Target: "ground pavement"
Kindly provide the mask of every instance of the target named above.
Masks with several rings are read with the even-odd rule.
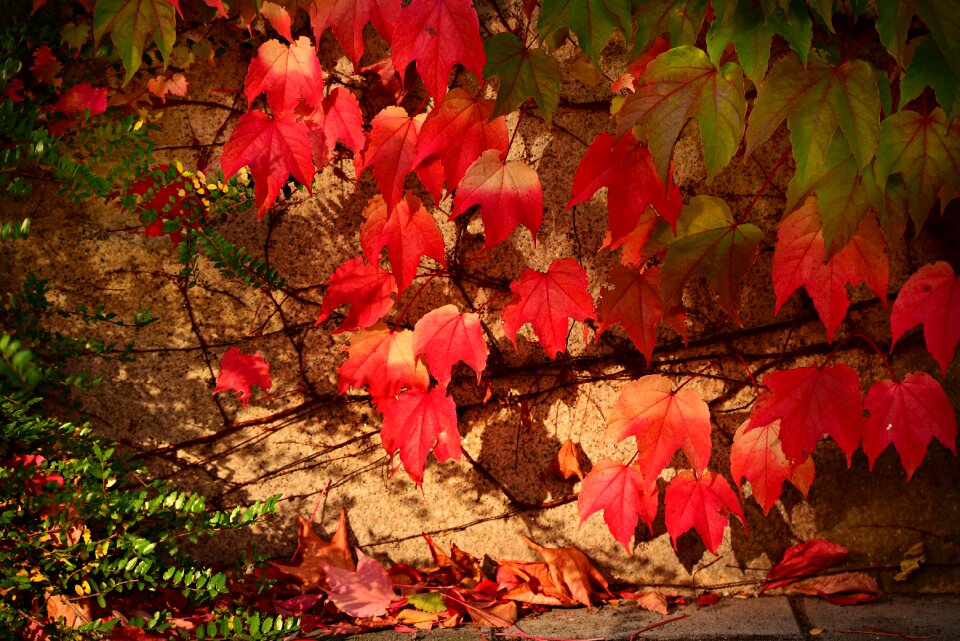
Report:
[[[715,605],[706,607],[684,606],[667,615],[656,614],[625,605],[553,611],[521,620],[512,633],[472,627],[408,634],[392,631],[379,631],[350,637],[323,635],[314,637],[326,641],[350,639],[354,641],[475,641],[522,638],[526,639],[630,641],[655,640],[692,641],[893,641],[897,639],[941,641],[960,641],[960,595],[926,595],[918,597],[886,596],[873,603],[851,606],[837,606],[816,598],[796,597],[726,598]]]

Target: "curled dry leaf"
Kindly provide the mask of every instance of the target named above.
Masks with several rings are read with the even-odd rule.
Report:
[[[575,476],[582,481],[585,477],[580,464],[577,446],[571,439],[567,439],[562,445],[555,460],[550,465],[549,472],[563,479],[568,480]]]
[[[637,599],[637,608],[665,615],[669,614],[668,601],[664,594],[656,591],[646,591],[641,593],[633,594],[630,596]]]
[[[298,547],[292,564],[270,562],[274,568],[299,580],[303,585],[304,592],[326,587],[326,567],[331,566],[353,572],[355,566],[349,550],[346,515],[342,508],[337,529],[329,542],[323,540],[316,534],[308,521],[302,518],[298,518]]]
[[[814,596],[819,596],[837,605],[849,605],[868,602],[877,599],[882,593],[876,580],[872,577],[861,572],[847,572],[838,574],[812,578],[795,584],[790,587],[791,591]]]
[[[847,557],[849,550],[842,545],[823,539],[815,538],[787,549],[782,558],[769,572],[761,591],[774,588],[787,586],[806,575],[814,574],[844,561]]]
[[[555,585],[569,592],[575,601],[590,607],[591,595],[600,591],[591,589],[591,583],[602,589],[602,593],[608,593],[608,583],[601,573],[594,567],[586,555],[580,550],[573,546],[557,548],[548,548],[541,546],[522,534],[522,539],[546,561],[551,576]]]

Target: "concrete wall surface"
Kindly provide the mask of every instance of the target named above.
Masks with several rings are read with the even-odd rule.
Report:
[[[492,340],[489,365],[478,386],[474,371],[460,364],[449,389],[458,404],[464,455],[460,462],[428,462],[422,490],[392,464],[379,441],[380,416],[363,391],[337,395],[337,371],[350,333],[332,334],[342,315],[315,326],[325,282],[343,261],[360,253],[359,232],[364,206],[377,189],[369,171],[353,184],[351,162],[338,162],[317,174],[311,194],[301,189],[258,220],[254,207],[231,216],[219,230],[267,261],[288,279],[282,291],[257,291],[225,279],[203,258],[196,287],[186,288],[171,241],[129,232],[138,220],[112,202],[70,203],[48,185],[17,206],[34,220],[31,236],[0,257],[4,291],[14,290],[29,270],[54,282],[57,302],[66,307],[97,300],[123,317],[148,306],[161,320],[137,332],[106,326],[80,328],[121,344],[134,339],[133,362],[77,362],[106,380],[84,399],[97,430],[143,458],[153,473],[216,497],[215,504],[229,506],[281,493],[280,512],[246,534],[218,537],[204,552],[228,560],[251,542],[268,554],[290,554],[295,547],[295,518],[314,514],[318,532],[331,535],[341,506],[347,508],[352,536],[366,553],[395,562],[423,564],[430,556],[420,535],[495,559],[534,559],[520,533],[548,546],[578,545],[607,575],[637,582],[748,591],[788,546],[817,535],[849,546],[852,567],[879,569],[886,590],[934,593],[960,590],[960,464],[947,448],[936,442],[909,484],[892,448],[882,455],[871,473],[860,450],[850,468],[833,442],[823,441],[814,455],[817,477],[806,500],[791,486],[767,517],[750,497],[743,501],[749,533],[736,521],[727,530],[717,557],[692,532],[680,537],[675,550],[664,524],[662,490],[675,472],[690,466],[679,452],[660,478],[661,507],[651,533],[641,523],[631,555],[615,542],[598,514],[580,524],[575,498],[580,482],[556,479],[548,469],[565,439],[577,442],[584,464],[610,456],[627,461],[633,442],[611,445],[602,440],[607,418],[623,385],[648,373],[665,373],[678,383],[703,370],[690,384],[709,402],[714,429],[711,467],[729,477],[729,446],[756,395],[737,353],[757,374],[820,362],[828,355],[857,369],[865,386],[885,374],[882,361],[856,334],[864,333],[889,347],[889,309],[864,287],[850,288],[853,307],[831,344],[805,292],[796,293],[775,316],[770,260],[793,166],[788,159],[753,206],[748,219],[765,231],[759,255],[743,283],[741,328],[720,308],[706,282],[695,282],[685,293],[687,342],[663,327],[650,365],[616,326],[595,341],[573,325],[566,354],[550,361],[528,327],[520,332],[516,350],[502,330],[499,298],[480,312]],[[481,219],[450,223],[451,198],[436,203],[413,177],[407,185],[426,202],[447,240],[447,260],[461,268],[453,277],[427,279],[436,264],[424,258],[421,275],[397,302],[387,321],[409,327],[426,312],[448,303],[475,309],[497,296],[525,268],[545,269],[558,257],[574,257],[585,267],[595,300],[618,256],[601,248],[607,223],[606,193],[567,210],[573,176],[587,146],[601,131],[610,131],[609,84],[628,64],[620,36],[604,52],[600,82],[588,85],[575,52],[569,44],[558,51],[564,73],[561,105],[550,127],[535,113],[506,118],[513,141],[509,156],[534,166],[544,187],[544,222],[534,244],[525,229],[484,255]],[[230,51],[211,65],[197,64],[191,71],[188,98],[154,105],[160,129],[155,136],[158,159],[196,168],[216,159],[245,106],[240,90],[251,52]],[[747,161],[741,153],[708,184],[695,121],[684,128],[674,159],[676,179],[686,200],[699,193],[720,196],[738,213],[749,205],[788,144],[785,127]],[[957,211],[950,207],[942,217],[933,214],[921,234],[888,239],[892,295],[917,268],[935,260],[958,261]],[[260,352],[273,368],[270,394],[256,390],[247,409],[229,394],[212,394],[221,356],[231,347]],[[328,82],[348,81],[359,96],[367,121],[384,105],[363,93],[371,78],[356,76],[328,31],[319,44]],[[891,365],[897,373],[936,369],[916,329],[895,348]],[[919,541],[925,545],[928,564],[905,584],[891,580],[904,552]],[[477,2],[484,35],[501,31],[520,14],[515,6],[496,12],[485,1]],[[960,400],[960,369],[954,364],[943,381],[955,404]],[[369,29],[365,65],[384,55],[384,46]]]

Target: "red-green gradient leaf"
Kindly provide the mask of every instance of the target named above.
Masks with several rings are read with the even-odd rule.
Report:
[[[871,386],[864,399],[864,409],[869,413],[864,423],[863,448],[868,458],[871,471],[877,457],[892,443],[896,448],[909,481],[925,456],[930,441],[935,437],[956,455],[957,422],[954,410],[940,383],[924,372],[915,372],[906,375],[903,381],[883,379]]]
[[[364,153],[364,167],[372,167],[379,190],[383,196],[388,208],[392,209],[403,197],[405,179],[415,166],[414,158],[421,123],[419,119],[410,117],[402,107],[392,106],[384,109],[375,116],[371,123],[372,127],[367,148]]]
[[[375,324],[390,310],[394,303],[393,295],[397,293],[397,286],[393,275],[375,263],[366,264],[361,256],[356,256],[344,262],[331,276],[327,281],[327,289],[318,315],[317,324],[325,321],[338,306],[346,304],[352,307],[335,333],[369,327]]]
[[[910,277],[900,290],[891,310],[891,323],[892,345],[896,344],[906,331],[918,324],[924,324],[924,339],[928,350],[940,367],[941,373],[945,375],[947,368],[952,360],[960,337],[960,278],[955,278],[952,267],[946,262],[942,261],[923,267]]]
[[[500,82],[493,114],[499,116],[508,114],[516,110],[531,97],[535,100],[545,121],[549,125],[558,106],[561,86],[559,63],[543,49],[525,47],[517,36],[509,32],[503,32],[495,35],[484,43],[487,61],[484,72],[487,77],[499,76]]]
[[[638,466],[627,465],[611,459],[603,459],[593,467],[584,479],[578,497],[578,508],[581,524],[594,512],[604,510],[603,518],[614,538],[630,553],[630,541],[641,517],[651,530],[658,508],[657,483],[646,483]]]
[[[548,356],[552,358],[565,349],[569,320],[582,321],[593,317],[594,311],[593,299],[587,290],[587,278],[584,268],[572,258],[556,259],[545,273],[526,268],[510,286],[513,295],[502,311],[502,318],[506,335],[516,345],[516,335],[521,326],[529,322]]]
[[[667,181],[669,167],[675,144],[683,127],[689,119],[696,118],[699,124],[709,181],[723,169],[737,151],[744,130],[746,109],[741,68],[733,62],[717,68],[702,50],[693,46],[680,46],[665,52],[652,61],[638,80],[636,92],[627,97],[617,115],[617,134],[622,134],[638,123],[643,128],[658,174],[663,182]]]
[[[400,292],[404,291],[415,277],[422,256],[427,256],[446,266],[444,241],[436,222],[417,197],[409,193],[389,212],[381,195],[375,195],[369,202],[363,212],[365,219],[360,232],[360,242],[368,262],[376,263],[383,247],[387,247],[387,254]]]
[[[827,261],[816,197],[809,197],[801,207],[787,216],[781,223],[773,257],[772,272],[777,312],[798,287],[805,286],[826,329],[828,340],[832,340],[835,332],[845,316],[850,304],[846,286],[864,283],[885,303],[889,279],[889,269],[883,236],[875,217],[869,215],[864,218],[858,230],[844,248]]]
[[[930,209],[938,197],[949,198],[941,193],[944,187],[956,188],[960,181],[960,130],[955,123],[949,128],[943,109],[934,109],[927,116],[911,110],[902,110],[886,118],[880,126],[880,142],[876,152],[875,171],[879,185],[884,189],[891,174],[901,174],[906,188],[910,214],[917,229],[921,228]]]
[[[323,32],[330,27],[334,35],[356,68],[364,51],[363,29],[367,23],[371,23],[382,37],[389,43],[395,26],[399,18],[401,10],[401,0],[309,0],[308,10],[315,39],[319,44]]]
[[[429,372],[413,355],[413,333],[410,329],[393,332],[380,325],[368,330],[360,330],[351,335],[349,346],[343,348],[348,354],[348,359],[338,370],[338,385],[340,395],[351,388],[357,389],[369,384],[369,391],[376,404],[392,399],[405,388],[409,390],[426,390],[429,386]]]
[[[484,152],[468,169],[457,187],[451,219],[461,215],[474,205],[478,205],[484,225],[485,240],[484,247],[488,249],[504,241],[518,225],[523,224],[535,238],[542,222],[543,208],[543,193],[539,178],[535,170],[523,161],[505,162],[501,160],[501,152],[493,148]]]
[[[798,368],[773,372],[762,380],[772,394],[760,397],[753,407],[747,431],[768,425],[779,419],[781,421],[779,434],[784,455],[793,462],[802,462],[813,452],[820,438],[825,434],[831,436],[846,456],[849,466],[853,454],[860,442],[863,428],[860,381],[856,371],[844,364],[830,366]]]
[[[809,56],[808,64],[803,65],[795,55],[790,54],[775,64],[759,87],[746,134],[746,155],[750,154],[769,138],[785,119],[790,130],[790,137],[798,172],[805,174],[819,166],[824,160],[835,132],[839,128],[847,140],[860,168],[865,167],[873,157],[879,140],[879,116],[881,109],[876,77],[868,62],[856,58],[835,66],[815,52]]]
[[[743,423],[736,431],[730,453],[731,465],[730,469],[732,477],[739,482],[744,477],[751,483],[752,496],[763,509],[765,516],[781,496],[783,483],[788,480],[794,480],[798,473],[801,487],[798,487],[805,497],[814,477],[814,463],[811,457],[798,464],[789,461],[784,454],[780,440],[780,424],[776,422],[747,431],[749,420]]]
[[[411,389],[388,401],[383,408],[384,417],[381,429],[381,438],[385,450],[392,456],[399,449],[401,462],[409,475],[418,485],[422,487],[424,468],[431,449],[438,461],[459,460],[461,455],[460,436],[457,426],[456,406],[452,397],[446,395],[446,388],[435,387],[431,390]]]
[[[266,93],[268,106],[276,114],[292,110],[303,100],[309,105],[315,107],[321,105],[323,98],[323,75],[316,52],[309,39],[303,36],[289,46],[275,39],[269,40],[259,47],[257,56],[251,60],[245,82],[245,94],[250,105],[259,93]]]
[[[472,313],[460,313],[455,305],[449,304],[426,313],[414,326],[414,353],[417,358],[423,357],[440,386],[446,388],[451,380],[451,370],[454,364],[461,360],[474,369],[479,384],[482,371],[485,369],[489,350],[484,337],[479,315]]]
[[[625,385],[609,417],[604,437],[607,442],[618,442],[630,436],[635,436],[638,453],[638,465],[644,478],[654,482],[678,449],[682,449],[693,468],[702,472],[709,463],[711,452],[711,427],[709,409],[698,391],[688,387],[675,392],[670,380],[660,375],[649,375]]]
[[[682,204],[681,195],[670,174],[667,188],[657,174],[650,153],[629,131],[618,139],[612,135],[603,132],[594,139],[580,163],[574,176],[572,195],[566,206],[568,208],[588,200],[602,187],[608,187],[607,203],[611,241],[611,249],[615,249],[636,228],[642,214],[648,205],[653,207],[671,226],[675,226]]]
[[[460,63],[480,81],[483,77],[485,57],[478,18],[470,0],[414,0],[403,9],[392,36],[393,59],[395,68],[402,75],[410,63],[416,60],[417,70],[430,96],[439,101],[446,94],[451,70],[455,64]]]
[[[248,405],[252,386],[256,385],[266,392],[272,387],[272,380],[270,366],[261,355],[259,351],[250,355],[242,354],[238,348],[232,347],[225,352],[220,362],[220,371],[217,376],[214,394],[232,390],[236,392],[245,409]]]
[[[683,470],[673,478],[666,489],[665,498],[665,523],[675,548],[678,537],[693,527],[700,536],[710,553],[716,554],[723,539],[724,531],[728,523],[728,514],[732,514],[740,520],[745,530],[747,527],[744,513],[736,495],[724,477],[717,473],[705,470],[698,478],[691,470]]]
[[[610,326],[620,323],[638,350],[643,353],[648,364],[651,362],[652,354],[656,341],[656,327],[663,314],[663,306],[660,299],[660,266],[641,271],[628,267],[618,267],[609,273],[607,283],[608,287],[602,293],[597,309],[599,323],[596,339]]]
[[[273,118],[257,110],[242,115],[228,142],[224,146],[220,162],[226,180],[232,176],[245,165],[249,166],[255,183],[255,197],[259,218],[273,204],[290,175],[311,191],[315,171],[307,126],[298,120],[296,114],[289,112],[278,114]]]
[[[414,165],[420,165],[433,156],[438,156],[443,167],[447,190],[452,190],[457,187],[469,167],[487,150],[496,150],[506,157],[509,143],[505,117],[492,118],[493,101],[481,98],[476,99],[464,89],[457,88],[450,91],[439,105],[429,113],[423,123],[417,143]],[[433,197],[439,202],[440,194],[438,189],[431,189]]]
[[[755,261],[763,232],[757,227],[748,223],[738,223],[726,203],[721,199],[709,196],[694,196],[681,210],[674,238],[670,243],[661,276],[661,287],[664,308],[673,308],[682,304],[683,289],[691,279],[705,277],[718,294],[720,306],[740,324],[740,291],[747,271]]]

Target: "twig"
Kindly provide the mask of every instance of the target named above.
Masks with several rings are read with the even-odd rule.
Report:
[[[690,617],[690,614],[683,614],[672,618],[664,620],[641,629],[632,634],[629,641],[635,641],[639,636],[639,635],[667,624]]]

